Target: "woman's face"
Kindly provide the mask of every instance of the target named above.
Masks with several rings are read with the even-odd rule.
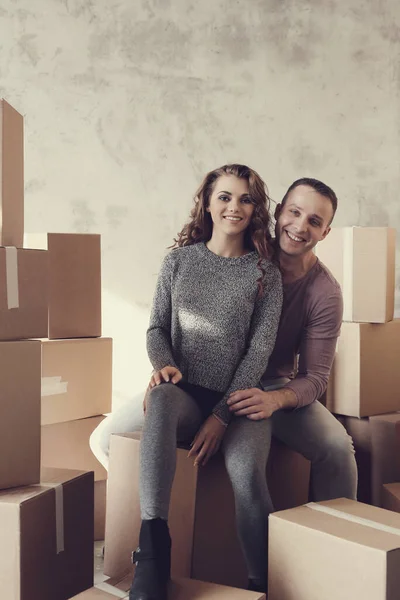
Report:
[[[217,228],[220,232],[229,235],[243,235],[250,223],[254,210],[254,205],[249,193],[249,188],[247,180],[239,178],[233,175],[223,175],[216,180],[213,191],[210,198],[209,205],[206,210],[210,213],[213,223],[213,228]]]

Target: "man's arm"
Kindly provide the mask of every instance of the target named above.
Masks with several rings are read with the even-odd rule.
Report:
[[[338,293],[322,299],[314,306],[302,336],[299,351],[299,363],[297,376],[279,390],[265,391],[255,388],[236,392],[229,399],[230,410],[238,416],[245,416],[254,420],[269,418],[276,410],[300,408],[309,404],[321,397],[326,388],[336,348],[337,339],[340,333],[340,326],[342,321],[343,307],[342,295],[338,289]]]
[[[337,293],[322,299],[314,307],[302,336],[299,351],[299,360],[298,371],[295,378],[286,385],[282,390],[289,390],[295,395],[296,401],[294,406],[284,406],[284,408],[300,408],[307,405],[320,398],[326,389],[336,349],[337,340],[340,334],[343,311],[343,300],[339,289]]]

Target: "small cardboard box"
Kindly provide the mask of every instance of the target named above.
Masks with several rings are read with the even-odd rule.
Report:
[[[339,417],[340,422],[342,423],[353,440],[358,470],[358,489],[357,496],[358,500],[367,503],[371,503],[378,507],[383,506],[382,499],[383,484],[400,481],[400,412],[386,415],[377,415],[369,418]]]
[[[91,434],[98,425],[105,418],[102,416],[101,416],[42,426],[41,429],[41,462],[44,467],[51,467],[63,469],[75,469],[87,471],[94,471],[96,481],[107,479],[107,473],[103,466],[100,464],[92,453],[89,446],[89,439]]]
[[[398,600],[400,585],[400,516],[395,513],[346,499],[338,499],[304,506],[272,514],[270,518],[269,545],[269,589],[268,600]]]
[[[3,458],[0,462],[0,489],[33,484],[39,482],[40,472],[40,371],[41,367],[40,342],[34,341],[18,341],[14,342],[0,342],[0,388],[1,408],[0,431],[0,454]]]
[[[235,512],[233,492],[224,464],[222,454],[218,454],[202,469],[193,468],[193,460],[187,460],[188,449],[178,448],[177,453],[177,465],[171,498],[169,522],[173,542],[172,561],[172,577],[192,577],[199,580],[240,587],[247,586],[247,573],[236,532]],[[131,570],[130,554],[138,544],[140,524],[139,489],[139,456],[140,438],[137,433],[111,436],[106,518],[105,552],[104,573],[111,577],[122,576]],[[276,468],[270,469],[269,486],[276,508],[281,508],[279,501],[284,502],[285,507],[307,502],[310,470],[309,462],[293,452],[279,452],[279,444],[273,452]],[[285,479],[285,494],[279,493],[281,479]],[[292,487],[286,483],[291,482]]]
[[[13,247],[0,247],[0,340],[11,340],[46,337],[48,333],[48,256],[46,251],[38,250],[17,249]]]
[[[384,324],[373,324],[343,323],[327,392],[327,408],[332,412],[337,414],[360,417],[389,413],[400,410],[400,370],[398,364],[398,358],[400,354],[400,318]]]
[[[94,234],[66,234],[48,233],[49,268],[49,339],[62,338],[101,337],[101,258],[100,235]]]
[[[66,600],[75,594],[93,585],[93,473],[64,473],[44,475],[44,484],[0,492],[0,526],[2,538],[0,568],[0,597],[9,600]]]
[[[81,419],[111,412],[112,390],[112,340],[108,338],[81,338],[83,339],[42,340],[42,425],[57,423]]]
[[[400,483],[390,483],[383,485],[382,494],[382,507],[388,510],[394,511],[400,513]]]
[[[23,117],[9,104],[4,100],[0,100],[0,246],[7,246],[22,247],[23,243],[24,221],[24,146]]]
[[[394,311],[396,230],[392,228],[378,227],[345,227],[343,228],[333,228],[325,240],[316,247],[316,254],[322,262],[330,270],[341,286],[343,292],[344,308],[343,320],[352,322],[383,323],[393,320]]]

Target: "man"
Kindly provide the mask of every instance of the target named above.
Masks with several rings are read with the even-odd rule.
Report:
[[[262,381],[262,389],[254,388],[235,392],[228,401],[233,418],[227,430],[218,419],[208,420],[207,428],[201,428],[194,441],[191,453],[201,465],[203,456],[208,457],[210,444],[216,449],[220,443],[235,495],[238,533],[244,550],[249,574],[249,589],[266,590],[266,567],[268,515],[273,509],[265,478],[265,468],[272,434],[311,461],[313,496],[317,501],[341,497],[356,498],[357,471],[351,439],[341,425],[318,400],[325,390],[334,355],[342,317],[342,298],[339,285],[313,253],[313,248],[328,235],[337,206],[337,197],[328,186],[314,179],[304,178],[293,183],[276,209],[276,233],[277,255],[282,273],[284,289],[284,304],[275,348]],[[143,416],[133,413],[132,403],[104,421],[91,436],[91,448],[107,469],[110,433],[138,430]],[[158,385],[165,377],[161,371],[153,376],[151,385]],[[246,489],[246,503],[240,501],[244,484]],[[294,373],[296,355],[299,356],[297,372]]]

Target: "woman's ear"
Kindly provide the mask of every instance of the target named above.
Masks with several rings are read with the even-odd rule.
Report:
[[[277,204],[274,215],[275,220],[277,221],[279,218],[283,208],[282,204]]]

